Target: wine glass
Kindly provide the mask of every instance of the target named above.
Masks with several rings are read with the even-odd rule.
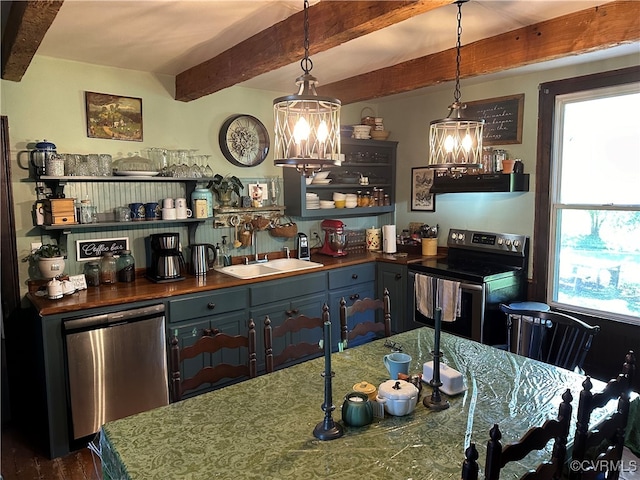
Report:
[[[208,154],[210,155],[202,155],[204,164],[203,177],[207,178],[211,178],[215,175],[209,163],[212,155]]]

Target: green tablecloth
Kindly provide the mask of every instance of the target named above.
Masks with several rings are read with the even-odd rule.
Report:
[[[317,359],[157,409],[106,424],[100,432],[104,479],[278,479],[434,479],[459,479],[465,448],[473,441],[477,444],[482,469],[490,426],[499,423],[505,444],[516,440],[528,429],[556,416],[562,393],[569,387],[574,397],[574,418],[583,376],[468,340],[443,333],[441,346],[445,363],[463,374],[467,391],[449,399],[451,408],[438,412],[430,411],[419,403],[414,413],[403,417],[388,416],[362,428],[345,427],[344,437],[329,441],[318,441],[311,432],[322,419],[324,358]],[[390,351],[381,340],[332,355],[333,383],[334,420],[341,420],[340,408],[344,397],[356,382],[365,380],[377,386],[389,378],[381,358]],[[423,363],[432,359],[433,329],[424,327],[391,337],[412,356],[411,373],[421,372]],[[531,454],[520,462],[508,465],[504,471],[503,478],[518,478],[528,469],[549,458],[551,446],[546,451]],[[425,385],[421,396],[430,395],[431,388]]]

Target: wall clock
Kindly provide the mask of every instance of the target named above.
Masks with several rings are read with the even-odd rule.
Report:
[[[268,153],[270,144],[269,136],[267,130],[260,120],[250,115],[242,114],[237,114],[226,119],[221,128],[219,134],[219,143],[223,154],[228,161],[235,165],[242,167],[249,167],[258,165],[264,161]]]

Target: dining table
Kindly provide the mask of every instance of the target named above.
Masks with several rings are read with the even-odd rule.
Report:
[[[428,379],[424,379],[420,400],[412,413],[402,416],[375,417],[371,424],[359,427],[344,425],[341,416],[342,404],[355,385],[365,381],[377,386],[390,378],[382,358],[398,347],[411,356],[410,374],[422,374],[424,363],[433,360],[434,329],[421,327],[331,354],[332,421],[344,427],[342,436],[331,440],[320,440],[314,436],[314,428],[326,419],[322,407],[325,395],[325,357],[320,357],[155,409],[106,423],[101,429],[99,443],[104,480],[181,479],[189,480],[234,479],[419,479],[430,480],[459,479],[465,450],[473,441],[477,448],[482,472],[490,427],[499,423],[503,445],[515,441],[529,429],[557,416],[563,393],[569,388],[573,397],[570,442],[573,437],[578,399],[585,376],[445,332],[440,337],[441,361],[462,374],[465,390],[453,396],[441,395],[450,407],[439,411],[425,407],[421,400],[433,392]],[[525,472],[550,459],[552,445],[551,441],[547,447],[505,467],[501,478],[520,478]],[[611,403],[593,413],[592,422],[596,423],[612,412],[616,405]],[[594,391],[600,390],[605,384],[594,380]]]

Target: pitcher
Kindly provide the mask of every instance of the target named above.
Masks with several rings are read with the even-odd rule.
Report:
[[[191,246],[191,262],[193,274],[197,276],[202,275],[206,275],[207,271],[213,269],[216,254],[215,247],[211,244],[195,244]]]

